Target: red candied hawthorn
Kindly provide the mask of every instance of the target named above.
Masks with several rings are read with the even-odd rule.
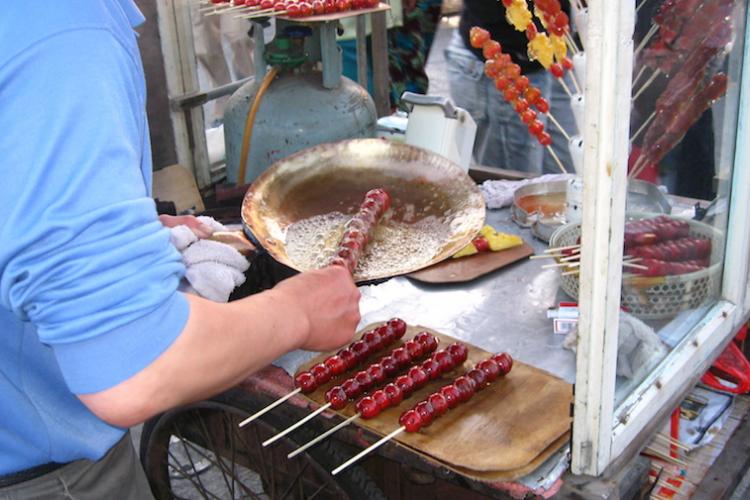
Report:
[[[422,421],[419,413],[415,409],[411,409],[407,411],[400,417],[399,422],[405,429],[408,432],[417,432],[421,429]]]
[[[461,401],[460,395],[458,389],[452,384],[442,387],[439,392],[444,397],[449,408],[451,409],[457,406]]]
[[[423,387],[429,380],[429,378],[422,368],[418,367],[413,367],[408,371],[407,375],[414,383],[414,387],[419,388]]]
[[[297,375],[295,379],[295,386],[301,389],[301,392],[306,393],[312,392],[317,388],[317,384],[314,376],[310,372],[306,371]]]
[[[347,370],[347,366],[343,359],[338,355],[333,355],[326,359],[324,363],[328,368],[333,376],[337,376],[342,374]]]
[[[439,393],[434,393],[429,396],[427,400],[433,408],[436,416],[441,416],[448,411],[448,405],[447,401],[443,395]]]
[[[332,374],[329,368],[323,363],[319,363],[311,368],[310,371],[315,378],[317,384],[320,385],[324,384],[332,378]]]
[[[490,34],[487,30],[477,27],[471,27],[469,35],[470,43],[472,47],[477,49],[482,48],[485,43],[490,40]]]
[[[431,404],[427,401],[422,401],[416,405],[414,409],[416,410],[420,417],[422,423],[422,427],[427,427],[431,424],[435,417],[435,410]]]
[[[330,403],[332,408],[338,410],[342,409],[346,406],[349,399],[344,389],[340,386],[336,386],[327,391],[325,397],[326,401]]]
[[[398,339],[402,338],[406,332],[406,323],[402,319],[398,318],[393,318],[387,322],[387,326],[392,330],[395,335],[395,338]]]
[[[396,406],[400,404],[403,400],[403,393],[401,389],[394,383],[388,383],[383,389],[383,390],[390,401],[391,406]]]
[[[362,417],[366,419],[373,418],[379,414],[379,407],[376,401],[370,396],[365,396],[356,403],[356,408],[358,412]]]

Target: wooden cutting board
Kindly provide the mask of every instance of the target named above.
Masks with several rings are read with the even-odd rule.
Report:
[[[468,475],[488,476],[511,479],[513,471],[526,470],[531,463],[540,462],[546,451],[546,458],[566,441],[561,439],[570,429],[571,420],[569,415],[573,386],[544,371],[516,360],[511,372],[433,422],[431,426],[417,433],[402,433],[395,438],[398,442],[455,470],[464,471]],[[355,419],[356,424],[383,436],[398,428],[400,415],[430,394],[470,369],[478,362],[493,354],[467,344],[469,351],[468,359],[463,366],[451,373],[429,383],[396,408],[388,409],[373,420]],[[409,325],[404,339],[408,340],[421,331],[429,331],[440,339],[439,350],[457,340],[426,327]],[[325,403],[324,392],[341,380],[328,384],[307,396],[318,405]],[[353,416],[356,412],[352,404],[338,413],[343,417]],[[322,361],[328,355],[321,355],[303,369]],[[366,327],[363,332],[380,325],[374,324]],[[557,442],[558,446],[550,451],[551,446]]]
[[[522,245],[498,252],[483,252],[471,256],[454,259],[450,258],[424,269],[405,275],[415,280],[428,283],[453,283],[469,281],[523,259],[534,254],[533,248],[526,243]]]

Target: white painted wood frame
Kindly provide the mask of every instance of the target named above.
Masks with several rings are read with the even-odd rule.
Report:
[[[618,408],[614,408],[614,396],[619,296],[621,282],[620,265],[624,216],[625,169],[630,105],[630,74],[632,62],[622,37],[632,34],[634,4],[622,1],[615,9],[608,1],[589,1],[586,92],[587,105],[584,130],[586,146],[584,162],[584,202],[582,239],[586,242],[582,250],[579,338],[572,451],[572,472],[579,474],[601,475],[608,465],[625,453],[632,453],[657,418],[663,417],[670,408],[710,365],[731,339],[738,327],[749,318],[750,304],[748,281],[750,250],[750,225],[746,216],[750,203],[750,128],[745,112],[750,104],[750,63],[748,35],[746,28],[739,102],[739,114],[732,177],[728,233],[722,287],[722,298],[672,351],[669,355]]]

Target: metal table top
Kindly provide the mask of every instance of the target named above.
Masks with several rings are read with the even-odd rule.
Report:
[[[426,326],[491,352],[507,352],[516,359],[549,372],[570,383],[575,382],[575,354],[562,347],[564,336],[552,334],[552,321],[546,317],[547,308],[554,307],[561,301],[572,300],[559,289],[559,271],[555,269],[542,269],[542,265],[551,261],[546,259],[534,260],[526,259],[469,282],[453,284],[426,284],[404,277],[397,277],[379,284],[360,287],[362,295],[360,306],[362,317],[359,327],[399,316],[409,324]],[[518,234],[540,254],[548,245],[532,236],[531,231],[512,223],[509,209],[487,210],[486,222],[500,231]],[[314,357],[315,353],[296,351],[281,358],[274,363],[292,373],[303,363]]]

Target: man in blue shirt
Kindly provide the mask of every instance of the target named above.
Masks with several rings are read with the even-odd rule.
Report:
[[[23,498],[52,494],[52,490],[30,488],[46,477],[18,483],[39,471],[92,467],[123,443],[127,428],[171,407],[210,396],[230,387],[284,353],[292,349],[329,350],[349,341],[359,320],[357,289],[340,266],[301,274],[261,294],[223,305],[176,291],[185,269],[156,213],[151,192],[151,157],[145,111],[145,83],[133,27],[144,20],[131,0],[60,0],[53,2],[15,2],[4,6],[0,21],[0,239],[0,497]],[[97,497],[122,498],[138,495],[120,484],[116,493]],[[96,481],[81,482],[84,495]],[[72,484],[62,484],[69,495]]]

